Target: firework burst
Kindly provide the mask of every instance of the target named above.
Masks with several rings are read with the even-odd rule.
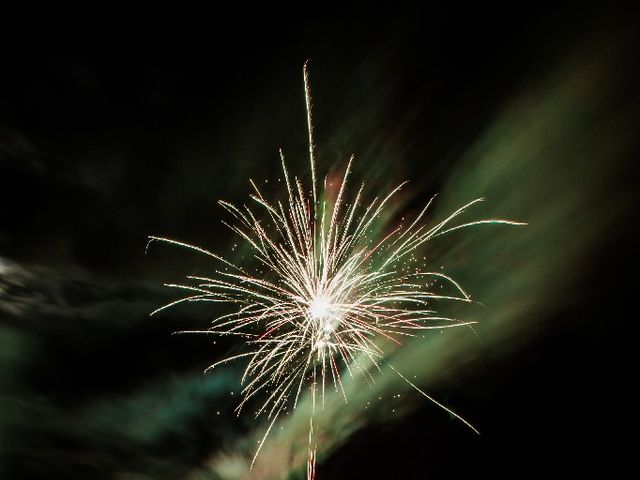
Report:
[[[376,371],[386,364],[417,391],[477,432],[471,424],[421,390],[385,360],[385,346],[424,330],[468,326],[473,324],[440,315],[432,308],[436,300],[471,302],[470,297],[454,279],[440,272],[404,268],[404,264],[428,241],[452,231],[480,224],[523,224],[503,219],[486,219],[452,225],[454,220],[482,198],[467,203],[436,224],[429,227],[424,221],[431,201],[407,224],[400,224],[381,239],[371,234],[372,224],[389,209],[389,202],[407,182],[369,203],[363,203],[363,183],[349,201],[347,187],[353,157],[349,160],[334,201],[329,203],[326,178],[320,191],[317,184],[311,101],[306,63],[304,77],[312,188],[306,188],[298,177],[290,177],[282,150],[280,154],[286,192],[286,201],[269,202],[252,180],[254,207],[238,207],[225,201],[218,202],[234,218],[232,223],[223,222],[250,247],[263,272],[257,277],[241,266],[202,248],[167,238],[150,237],[150,241],[161,241],[208,255],[221,266],[213,277],[189,276],[184,284],[166,285],[186,292],[186,296],[159,308],[155,313],[184,302],[203,301],[233,304],[233,312],[215,318],[206,333],[239,336],[245,340],[247,351],[223,359],[206,370],[236,359],[247,359],[242,381],[242,398],[236,409],[238,415],[250,399],[257,398],[256,416],[265,415],[270,423],[253,459],[252,465],[273,425],[285,408],[295,409],[302,392],[310,390],[311,404],[307,477],[315,477],[314,411],[323,403],[326,388],[335,388],[347,399],[342,380],[343,375],[361,376],[368,382],[374,382]],[[448,284],[451,294],[435,293],[433,280]]]

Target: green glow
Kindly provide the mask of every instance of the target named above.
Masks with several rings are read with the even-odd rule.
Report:
[[[607,195],[614,165],[624,155],[632,133],[622,117],[608,118],[605,108],[618,87],[608,74],[616,61],[602,53],[595,57],[579,54],[537,88],[524,88],[460,160],[451,174],[438,200],[436,216],[452,210],[462,199],[486,196],[491,213],[526,220],[530,225],[525,229],[480,228],[458,234],[453,233],[429,245],[429,259],[461,282],[479,304],[451,309],[451,315],[479,322],[475,329],[477,336],[468,329],[455,329],[407,343],[392,356],[393,364],[409,378],[428,392],[434,385],[447,385],[455,399],[454,375],[473,375],[473,362],[482,351],[498,359],[552,326],[544,320],[565,301],[573,281],[587,262],[590,253],[611,226],[625,213],[625,200]],[[385,368],[372,388],[345,376],[345,388],[350,402],[346,405],[340,393],[328,393],[323,410],[317,413],[320,461],[364,424],[393,420],[412,408],[409,398],[425,400],[409,393],[411,389],[392,371]],[[281,478],[291,471],[301,472],[305,463],[309,405],[308,397],[294,413],[278,422],[251,473],[247,473],[250,452],[263,434],[262,430],[211,461],[210,469],[224,479],[247,478]],[[394,412],[379,397],[386,399],[395,395],[408,397]],[[434,415],[442,414],[434,406]]]

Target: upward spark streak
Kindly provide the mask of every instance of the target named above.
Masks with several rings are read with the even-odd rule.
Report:
[[[327,225],[326,199],[320,202],[317,195],[311,100],[306,62],[303,68],[309,140],[309,158],[312,178],[311,199],[298,178],[291,181],[281,150],[280,154],[288,201],[284,204],[268,202],[252,180],[253,200],[261,216],[245,205],[241,208],[224,201],[218,202],[235,220],[229,227],[247,243],[264,272],[261,276],[254,276],[232,262],[199,247],[161,237],[149,238],[206,254],[229,270],[217,270],[214,278],[189,276],[187,283],[166,285],[187,292],[187,296],[159,308],[155,313],[183,302],[207,301],[233,304],[235,311],[215,318],[207,333],[242,336],[250,351],[223,359],[208,368],[241,358],[248,358],[242,381],[242,398],[236,409],[238,414],[250,399],[262,394],[255,416],[265,415],[270,423],[252,461],[252,466],[280,413],[289,407],[295,410],[303,389],[310,388],[311,405],[307,478],[315,476],[316,441],[314,434],[316,399],[318,393],[324,406],[325,386],[328,382],[347,399],[341,376],[361,374],[368,383],[374,381],[372,369],[380,370],[386,364],[415,390],[460,420],[477,433],[476,429],[459,415],[426,394],[385,359],[384,342],[400,343],[400,338],[425,330],[469,326],[473,323],[440,316],[431,307],[436,300],[471,302],[470,297],[455,280],[439,272],[417,269],[403,273],[402,262],[431,239],[459,229],[482,224],[524,225],[523,223],[500,219],[486,219],[449,226],[453,220],[482,199],[472,200],[431,228],[422,223],[431,201],[420,212],[408,227],[399,226],[381,240],[374,242],[369,233],[372,225],[404,183],[381,200],[377,198],[362,209],[361,202],[362,186],[351,203],[345,203],[346,188],[352,157],[346,170]],[[453,293],[444,296],[429,289],[435,280],[448,284]]]

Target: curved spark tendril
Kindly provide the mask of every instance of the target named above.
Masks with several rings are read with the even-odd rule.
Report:
[[[422,222],[432,202],[433,197],[408,226],[400,225],[379,241],[373,242],[369,229],[406,182],[398,186],[383,198],[378,197],[366,206],[362,205],[363,182],[351,202],[346,201],[346,187],[354,156],[349,160],[332,209],[328,212],[326,181],[323,198],[318,196],[307,63],[303,67],[309,141],[309,156],[312,178],[311,192],[306,190],[299,178],[289,176],[282,149],[280,155],[287,196],[286,202],[270,203],[251,179],[254,192],[250,195],[258,210],[245,206],[241,208],[220,199],[219,204],[235,219],[234,223],[223,222],[252,248],[254,258],[266,272],[258,277],[223,257],[196,246],[166,238],[151,236],[150,241],[160,241],[208,255],[226,268],[216,270],[215,277],[188,276],[185,284],[166,285],[186,292],[186,296],[159,308],[151,315],[184,302],[203,301],[230,303],[237,307],[235,311],[215,318],[210,329],[196,332],[242,336],[250,351],[227,357],[208,367],[206,371],[233,360],[249,358],[242,378],[242,398],[235,410],[238,415],[248,401],[263,393],[255,416],[266,415],[270,424],[252,460],[253,465],[265,440],[278,417],[288,405],[295,410],[303,390],[310,388],[311,406],[307,474],[310,479],[315,476],[316,443],[314,437],[314,417],[317,396],[324,403],[326,385],[330,384],[348,401],[341,376],[360,374],[368,382],[375,381],[373,371],[386,365],[422,395],[457,418],[477,433],[476,429],[459,415],[426,394],[385,360],[384,341],[400,344],[400,338],[425,330],[469,326],[474,323],[441,316],[431,307],[434,300],[471,302],[471,298],[454,279],[442,273],[422,270],[403,271],[400,264],[428,241],[452,231],[480,224],[525,225],[520,222],[501,219],[483,219],[451,226],[452,221],[483,199],[476,199],[464,205],[431,228]],[[448,284],[454,293],[446,295],[431,290],[435,280]]]

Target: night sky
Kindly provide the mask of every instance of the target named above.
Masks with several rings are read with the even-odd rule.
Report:
[[[242,364],[201,375],[209,364],[242,347],[230,340],[172,333],[183,329],[204,329],[213,312],[205,305],[185,305],[150,319],[149,313],[176,296],[162,285],[210,268],[207,258],[156,244],[145,254],[149,234],[175,238],[228,254],[238,240],[220,221],[226,215],[216,201],[246,202],[250,178],[276,193],[281,146],[297,174],[307,175],[307,140],[302,65],[309,58],[319,165],[331,175],[342,170],[351,153],[356,153],[355,178],[367,180],[375,195],[407,178],[411,182],[404,208],[412,213],[437,192],[439,214],[479,196],[488,198],[481,213],[530,222],[518,232],[498,230],[465,241],[464,233],[433,247],[433,261],[450,266],[485,306],[481,318],[499,317],[465,353],[464,368],[455,367],[424,387],[479,426],[480,437],[419,396],[399,415],[372,414],[320,455],[318,479],[389,478],[412,479],[494,475],[511,478],[534,474],[573,477],[601,470],[612,477],[631,460],[633,366],[634,264],[637,254],[640,51],[637,13],[605,2],[575,2],[547,8],[531,3],[498,7],[446,3],[409,8],[394,4],[326,9],[317,4],[275,9],[267,4],[203,8],[132,1],[125,9],[90,7],[78,1],[66,6],[3,12],[0,45],[0,477],[10,479],[232,479],[214,468],[221,452],[252,453],[241,441],[265,425],[248,414],[234,418]],[[302,470],[293,469],[287,478],[304,478]]]

